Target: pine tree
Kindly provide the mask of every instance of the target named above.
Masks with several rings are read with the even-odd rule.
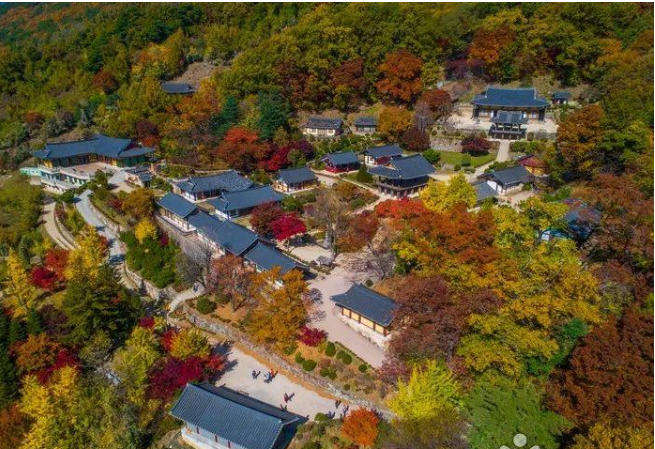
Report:
[[[284,99],[278,92],[273,93],[260,93],[258,99],[259,118],[257,124],[259,131],[260,138],[263,140],[269,140],[273,138],[277,130],[288,122],[289,110],[288,105]]]
[[[41,333],[44,331],[40,316],[36,311],[32,309],[28,313],[26,320],[26,329],[28,335],[36,335]]]
[[[373,177],[368,171],[366,164],[361,164],[355,179],[359,182],[364,183],[370,183],[373,179]]]
[[[239,119],[239,107],[237,99],[233,96],[228,96],[226,99],[220,114],[219,114],[212,127],[215,131],[216,135],[221,138],[226,134],[229,129],[238,123]]]
[[[16,398],[19,387],[17,374],[15,366],[10,358],[6,349],[0,347],[0,409],[4,408],[12,402]]]
[[[9,326],[9,331],[7,341],[7,346],[9,347],[14,344],[26,339],[27,335],[24,324],[23,322],[17,319],[12,319]]]

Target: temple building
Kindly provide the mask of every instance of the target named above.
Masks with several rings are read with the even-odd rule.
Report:
[[[341,315],[349,321],[362,325],[378,334],[385,336],[389,334],[394,312],[398,306],[393,300],[370,289],[361,284],[353,284],[348,291],[342,294],[332,296],[331,299],[337,307]]]
[[[314,173],[307,167],[302,167],[298,168],[284,169],[278,171],[278,175],[273,184],[273,186],[276,190],[284,192],[295,192],[316,187],[319,184],[318,179]]]
[[[387,166],[378,165],[368,168],[368,172],[377,178],[377,185],[380,192],[399,197],[403,197],[418,193],[421,190],[427,185],[430,174],[434,173],[434,167],[420,154],[410,156],[397,158],[391,160]]]
[[[375,117],[367,116],[361,116],[356,119],[354,123],[354,134],[359,135],[365,135],[372,134],[377,132],[378,121]]]
[[[321,160],[325,165],[327,171],[335,173],[341,173],[356,170],[360,167],[360,163],[359,159],[355,153],[351,151],[346,151],[342,152],[330,153],[321,158]]]
[[[300,127],[306,136],[323,137],[335,137],[343,133],[343,121],[338,118],[328,118],[317,116],[312,116]]]
[[[520,140],[526,137],[526,129],[522,127],[529,121],[521,112],[499,111],[491,120],[492,124],[489,131],[489,137],[497,139]]]
[[[235,170],[230,170],[218,174],[199,176],[192,176],[174,183],[173,188],[174,192],[183,196],[192,201],[198,201],[219,196],[224,192],[234,192],[249,189],[254,183],[250,180],[240,175]]]
[[[384,165],[388,164],[391,160],[403,156],[403,150],[397,145],[387,145],[365,149],[362,153],[365,157],[365,163],[367,166]]]
[[[543,97],[538,96],[535,88],[507,88],[489,87],[484,94],[475,96],[472,102],[474,118],[494,118],[500,111],[513,112],[519,112],[526,120],[537,120],[541,121],[545,120],[545,115],[549,102]]]

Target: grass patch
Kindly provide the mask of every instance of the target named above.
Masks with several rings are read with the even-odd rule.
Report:
[[[443,164],[456,165],[462,165],[462,159],[465,153],[452,152],[446,151],[436,151],[440,156],[439,162]],[[492,152],[487,154],[479,156],[471,156],[471,167],[478,167],[485,164],[493,161],[496,157],[496,153]]]

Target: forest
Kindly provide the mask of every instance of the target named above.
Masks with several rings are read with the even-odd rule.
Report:
[[[120,272],[107,261],[109,243],[91,227],[77,226],[77,250],[58,249],[43,234],[39,225],[44,192],[16,174],[46,142],[80,139],[100,132],[153,147],[173,178],[200,170],[234,169],[264,184],[280,169],[320,163],[320,156],[336,150],[361,150],[371,141],[350,135],[328,142],[304,138],[299,127],[310,113],[349,119],[356,113],[379,117],[379,144],[395,143],[436,163],[440,156],[430,149],[430,129],[446,122],[457,98],[442,87],[450,83],[528,87],[539,83],[576,92],[578,107],[562,108],[556,139],[518,142],[543,159],[551,178],[537,194],[515,207],[485,204],[475,210],[475,193],[462,174],[427,187],[416,199],[386,200],[357,215],[348,213],[372,202],[350,185],[318,190],[314,198],[296,197],[278,207],[258,208],[249,222],[256,231],[282,241],[322,224],[319,209],[343,214],[335,250],[345,255],[366,248],[388,264],[378,267],[381,291],[398,301],[397,321],[383,365],[373,377],[388,395],[383,404],[395,417],[387,419],[364,407],[339,420],[315,419],[300,431],[292,449],[378,448],[382,449],[493,448],[511,444],[514,434],[524,432],[531,444],[550,449],[639,449],[653,444],[653,4],[640,3],[150,3],[0,4],[0,278],[2,285],[0,324],[0,449],[155,448],[161,436],[181,425],[165,413],[187,381],[214,380],[223,373],[228,360],[212,352],[210,341],[198,331],[172,328],[122,284]],[[220,304],[255,304],[241,325],[259,343],[282,353],[298,341],[311,347],[330,344],[307,327],[309,312],[304,307],[305,281],[288,274],[286,288],[267,291],[272,276],[246,272],[240,259],[225,256],[206,272],[211,299],[196,307],[211,312]],[[154,223],[155,198],[152,192],[119,197],[94,184],[96,199],[105,194],[136,228],[120,236],[129,248],[127,264],[142,269],[163,286],[181,277],[174,266],[180,251]],[[543,241],[546,232],[564,227],[565,201],[574,199],[602,214],[589,238]],[[189,96],[167,96],[160,83],[173,80],[196,83],[197,91]],[[485,138],[463,140],[471,155],[489,150]],[[202,79],[188,78],[196,67],[208,72]],[[364,171],[355,180],[368,182]]]

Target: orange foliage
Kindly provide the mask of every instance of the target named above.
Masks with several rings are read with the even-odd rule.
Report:
[[[341,431],[343,435],[352,440],[360,446],[369,447],[374,445],[378,435],[378,430],[377,426],[379,422],[379,417],[374,411],[361,408],[354,411],[347,415],[343,423]]]
[[[387,54],[385,60],[378,68],[382,74],[382,78],[376,83],[376,88],[380,94],[394,101],[409,103],[422,89],[422,82],[420,77],[423,61],[418,57],[406,50],[397,50],[399,51]]]

